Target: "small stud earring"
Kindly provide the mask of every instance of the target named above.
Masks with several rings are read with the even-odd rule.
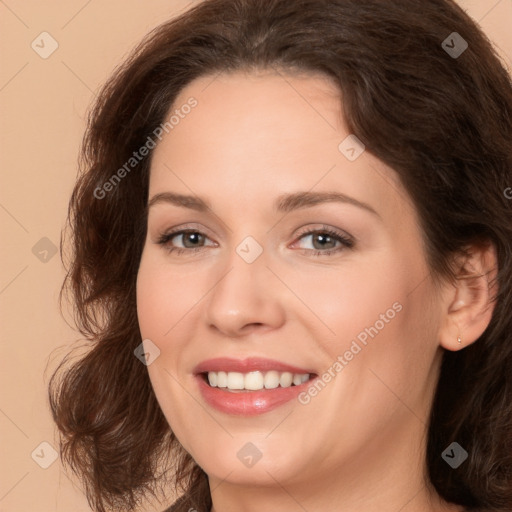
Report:
[[[458,344],[462,344],[462,339],[460,335],[458,335],[457,340]]]

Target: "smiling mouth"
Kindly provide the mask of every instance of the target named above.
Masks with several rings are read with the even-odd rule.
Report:
[[[245,373],[237,372],[214,371],[204,372],[200,374],[204,381],[212,388],[218,388],[230,392],[246,392],[268,390],[279,388],[286,388],[301,385],[315,377],[315,374],[305,373],[300,373],[282,372],[272,370],[264,372],[258,371],[253,371]]]

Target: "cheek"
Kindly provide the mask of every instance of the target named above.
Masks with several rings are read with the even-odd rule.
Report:
[[[147,264],[141,263],[137,280],[137,312],[139,325],[142,337],[156,340],[163,334],[165,313],[167,306],[162,296],[162,287],[158,285],[159,281],[157,272]]]
[[[350,348],[351,341],[358,337],[363,342],[372,336],[368,333],[376,334],[375,330],[383,334],[401,313],[396,310],[403,310],[405,300],[411,288],[411,275],[423,275],[419,272],[411,268],[397,258],[383,254],[377,258],[355,260],[335,271],[331,269],[324,274],[303,273],[295,277],[294,289],[300,297],[306,298],[305,303],[322,323],[330,329],[330,335],[324,330],[323,342],[331,355],[335,356]]]
[[[392,280],[383,278],[373,286],[373,292],[359,298],[354,308],[360,307],[366,311],[363,324],[358,318],[358,323],[351,324],[352,332],[347,354],[352,360],[346,368],[350,387],[352,404],[362,417],[370,410],[374,411],[374,419],[380,415],[383,418],[388,417],[392,411],[409,417],[412,411],[425,421],[430,386],[435,385],[435,374],[433,364],[438,348],[435,332],[435,323],[432,319],[435,311],[427,305],[432,303],[432,289],[427,281],[422,282],[423,273],[412,270],[405,275],[395,271]],[[358,314],[354,309],[354,317]]]
[[[199,299],[200,295],[197,278],[180,269],[171,269],[167,266],[152,251],[142,255],[137,280],[137,310],[139,324],[142,336],[157,340],[166,340],[180,319],[184,320],[188,309]]]
[[[329,279],[304,279],[301,285],[297,285],[324,325],[328,326],[332,333],[321,337],[321,345],[327,356],[325,360],[326,369],[331,368],[340,355],[343,359],[343,373],[347,379],[337,379],[337,385],[350,382],[350,396],[366,401],[372,396],[376,403],[387,397],[392,400],[394,395],[386,386],[405,396],[419,392],[428,376],[437,347],[435,336],[435,326],[431,319],[435,312],[425,304],[432,304],[432,291],[426,266],[420,259],[401,257],[398,252],[373,259],[372,265],[360,261],[349,269],[341,270]],[[342,401],[348,399],[344,389],[339,392]]]
[[[162,410],[173,430],[179,438],[186,438],[186,432],[182,423],[175,418],[187,418],[187,406],[190,402],[189,397],[184,391],[182,381],[183,377],[179,372],[183,351],[179,349],[180,341],[180,328],[183,328],[185,317],[184,305],[191,301],[183,296],[192,293],[185,288],[181,288],[181,278],[177,278],[178,272],[172,272],[159,262],[155,254],[148,251],[143,254],[139,268],[137,279],[137,309],[138,321],[142,339],[149,339],[157,346],[160,351],[159,357],[147,367],[153,390]],[[187,340],[183,338],[184,345]]]

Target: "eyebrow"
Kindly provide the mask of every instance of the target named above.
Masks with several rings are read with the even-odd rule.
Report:
[[[379,217],[380,216],[373,207],[366,203],[339,192],[322,192],[301,191],[290,194],[284,194],[278,197],[273,207],[277,212],[288,213],[295,210],[311,207],[319,204],[333,202],[348,204],[364,209]],[[169,192],[155,194],[148,203],[148,209],[157,204],[165,203],[202,212],[212,209],[211,204],[206,200],[197,196],[186,195]]]

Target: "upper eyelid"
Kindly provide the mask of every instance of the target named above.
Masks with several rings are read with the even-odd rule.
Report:
[[[316,227],[310,227],[309,225],[303,226],[297,229],[299,233],[293,236],[298,236],[306,234],[313,232],[325,230],[329,230],[339,232],[350,238],[355,238],[343,229],[330,226],[324,223],[316,223],[319,225]],[[160,234],[178,234],[184,231],[191,231],[198,232],[202,234],[207,234],[211,231],[207,228],[195,226],[193,223],[189,224],[179,225],[179,226],[163,230]]]
[[[156,235],[159,237],[168,235],[171,236],[176,236],[185,232],[197,232],[208,237],[208,238],[212,238],[209,233],[209,230],[201,227],[201,228],[192,225],[186,224],[185,225],[176,227],[177,228],[171,228],[167,230],[164,230]]]

